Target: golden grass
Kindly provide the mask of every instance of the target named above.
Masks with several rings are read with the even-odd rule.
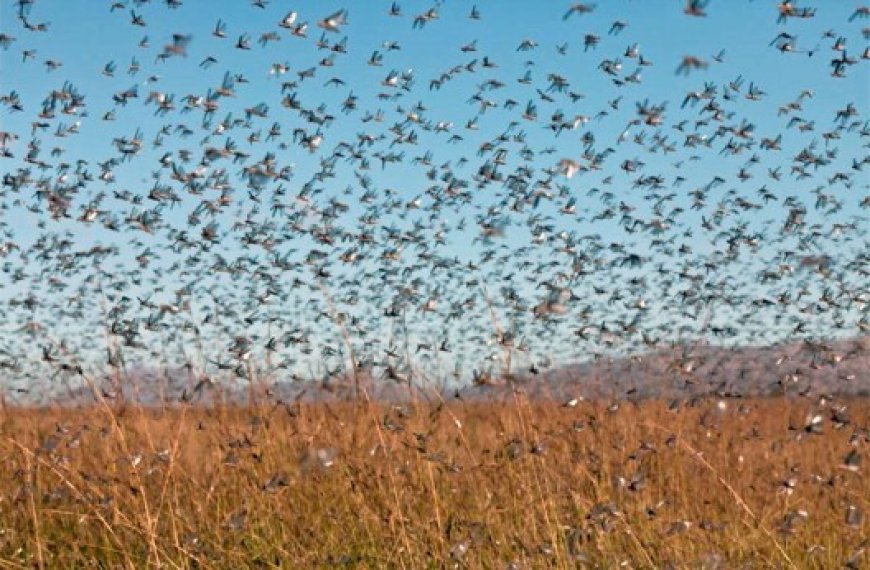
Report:
[[[848,401],[849,424],[831,421],[835,404],[793,399],[729,401],[723,410],[711,399],[669,410],[664,402],[624,403],[616,410],[603,404],[582,402],[573,408],[516,397],[515,402],[452,402],[446,405],[299,404],[233,408],[3,410],[0,452],[0,567],[101,568],[391,567],[554,568],[596,567],[665,568],[810,568],[867,567],[868,517],[848,525],[845,516],[850,504],[866,512],[870,488],[865,466],[855,472],[841,465],[852,448],[866,456],[870,400]],[[825,418],[821,435],[805,430],[806,415],[819,413]]]

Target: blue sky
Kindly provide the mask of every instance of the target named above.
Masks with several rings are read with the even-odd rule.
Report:
[[[776,1],[710,1],[705,18],[685,16],[682,2],[601,1],[592,13],[562,18],[570,3],[477,2],[481,20],[468,19],[472,3],[450,1],[437,5],[439,18],[413,30],[412,19],[434,5],[422,2],[401,2],[402,17],[388,17],[389,3],[269,2],[263,10],[245,2],[186,1],[176,10],[156,1],[109,11],[110,2],[39,0],[29,12],[30,22],[51,22],[46,33],[22,30],[13,1],[0,5],[0,29],[17,40],[0,55],[3,94],[17,90],[26,110],[0,113],[0,130],[20,134],[4,172],[22,167],[31,125],[45,95],[69,81],[86,96],[86,116],[58,116],[46,132],[37,134],[47,154],[54,145],[65,149],[58,161],[88,160],[90,170],[115,153],[113,139],[142,131],[146,144],[139,156],[114,168],[115,182],[89,184],[74,201],[79,214],[96,194],[124,189],[146,195],[162,154],[192,148],[194,169],[202,146],[222,146],[230,137],[255,160],[272,150],[282,165],[293,165],[294,177],[287,185],[291,197],[321,166],[320,160],[342,141],[356,141],[359,133],[386,132],[419,102],[427,119],[453,124],[448,132],[419,132],[417,145],[375,145],[384,152],[405,152],[404,162],[381,169],[374,159],[370,173],[375,188],[392,190],[404,204],[420,197],[422,209],[382,214],[380,225],[406,229],[431,220],[430,182],[411,160],[431,150],[433,166],[468,158],[467,175],[480,165],[479,146],[504,132],[525,134],[525,145],[538,151],[552,147],[552,154],[538,153],[530,163],[538,174],[564,158],[579,158],[583,151],[582,134],[594,136],[596,149],[614,149],[603,169],[556,181],[567,187],[567,194],[541,206],[540,214],[553,216],[554,229],[629,244],[629,250],[650,251],[651,233],[627,235],[615,219],[591,220],[603,208],[598,196],[606,191],[647,219],[653,215],[651,202],[631,182],[641,175],[661,175],[668,181],[685,178],[664,210],[682,206],[680,240],[691,243],[695,255],[713,255],[722,242],[702,227],[720,194],[704,210],[693,211],[690,192],[719,176],[726,180],[721,189],[760,203],[756,190],[764,185],[781,200],[744,213],[729,222],[772,236],[779,232],[786,210],[780,201],[793,194],[811,206],[816,200],[810,191],[867,154],[864,141],[852,132],[835,141],[837,155],[821,174],[802,181],[788,175],[792,157],[814,140],[823,149],[822,133],[831,129],[836,112],[851,103],[865,114],[870,93],[866,60],[850,68],[844,78],[831,78],[834,38],[845,37],[849,55],[859,58],[868,41],[860,35],[868,20],[847,21],[856,8],[849,2],[817,2],[816,17],[776,24]],[[742,77],[741,94],[725,105],[732,124],[753,123],[753,140],[784,135],[779,153],[751,150],[731,157],[720,152],[728,137],[720,137],[710,149],[690,150],[682,146],[684,135],[671,127],[685,118],[691,127],[703,105],[680,107],[685,94],[713,82],[721,95],[724,85]],[[248,144],[245,130],[209,137],[201,127],[202,111],[154,116],[154,105],[142,105],[150,92],[173,93],[179,110],[186,94],[202,95],[219,86],[226,72],[244,75],[248,82],[236,85],[236,97],[222,99],[212,127],[231,112],[237,117],[261,102],[269,105],[269,117],[251,120],[264,139],[272,123],[280,122],[285,150],[272,143]],[[32,197],[5,195],[5,224],[25,247],[46,231],[70,231],[75,246],[84,249],[96,243],[120,245],[119,265],[129,267],[141,247],[128,244],[131,238],[158,249],[168,236],[109,232],[94,224],[49,221],[46,229],[36,225],[47,217],[25,209]],[[448,237],[439,254],[475,263],[488,244],[479,242],[477,218],[504,198],[506,190],[491,186],[476,192],[468,208],[448,209],[433,215]],[[826,216],[810,207],[806,218],[829,229],[836,222],[857,224],[857,238],[825,253],[848,257],[867,243],[867,213],[857,206],[867,192],[867,173],[857,173],[851,190],[835,184],[830,191],[844,203],[843,210]],[[300,123],[297,114],[280,106],[282,81],[297,80],[294,90],[307,108],[322,104],[336,119],[323,130],[324,144],[313,154],[291,142],[291,133]],[[367,210],[351,164],[340,161],[315,201],[341,200],[349,206],[340,223],[354,226]],[[666,105],[666,122],[660,133],[678,148],[673,154],[654,153],[631,139],[643,130],[647,142],[656,130],[633,125],[625,142],[618,140],[642,101]],[[347,36],[347,54],[336,54],[334,67],[317,65],[329,52],[314,45],[323,32],[315,23],[341,7],[348,9],[348,22],[339,33],[327,34],[329,43]],[[501,211],[492,221],[509,220],[505,236],[495,242],[507,253],[535,245],[522,216]],[[545,341],[528,358],[579,358],[601,346],[556,348],[533,324],[520,323],[527,337]],[[747,255],[728,271],[745,276],[775,258],[785,246],[775,245]],[[414,85],[399,101],[380,100],[377,94],[396,92],[381,83],[392,71],[413,73]],[[431,90],[428,83],[448,70],[486,56],[498,67],[459,74],[440,89]],[[147,283],[140,292],[165,301],[190,278],[176,271],[160,277],[159,289]],[[535,89],[546,90],[550,73],[562,75],[582,98],[574,102],[557,92],[552,103],[541,100]],[[555,111],[590,117],[586,126],[555,136],[545,125]],[[239,187],[233,207],[216,218],[224,232],[251,211],[252,199]],[[622,60],[621,80],[639,69],[641,83],[618,86],[598,66],[605,59]],[[182,203],[163,214],[171,226],[182,228],[200,197],[184,195]],[[155,61],[174,33],[193,36],[185,56]],[[310,24],[307,38],[297,38],[276,25],[292,9]],[[442,336],[444,323],[423,314],[413,335],[419,340]],[[468,99],[492,78],[505,87],[481,93],[499,105],[482,113]],[[162,126],[182,123],[195,132],[183,139],[173,129],[158,149],[150,144]],[[784,30],[797,37],[797,53],[782,53],[770,42]],[[710,64],[685,76],[674,73],[684,56],[695,56]],[[122,107],[113,105],[111,95],[136,85],[140,98]],[[245,254],[234,238],[214,247],[230,259]],[[58,124],[80,122],[78,135],[61,138],[51,136]],[[29,283],[2,283],[6,302],[24,293]],[[808,89],[801,110],[782,116],[777,111]],[[770,331],[752,340],[781,341],[771,314],[764,316]],[[516,286],[532,303],[540,293],[532,279]],[[292,248],[298,258],[314,247],[309,237],[299,237]],[[667,296],[649,292],[660,304],[663,323],[671,319]],[[379,309],[361,304],[348,309],[375,321]],[[508,149],[506,171],[521,164],[517,144]],[[366,112],[381,110],[387,115],[383,124],[360,121]],[[642,67],[624,52],[633,44],[651,65]],[[559,209],[573,196],[579,217],[558,215]],[[340,105],[351,93],[358,98],[357,110],[345,115]],[[519,118],[529,100],[538,107],[537,121]],[[639,172],[625,173],[618,167],[628,159],[645,163]],[[103,206],[123,217],[129,207],[109,199]],[[219,19],[226,23],[227,37],[219,40],[210,33]],[[590,33],[600,36],[598,47],[584,51],[583,37]],[[743,97],[752,83],[765,93],[759,102]],[[282,38],[261,48],[258,37],[273,30]],[[280,79],[268,73],[272,64],[286,64],[290,71]],[[785,128],[795,114],[815,129]],[[178,259],[164,252],[153,264],[170,268]],[[250,35],[250,51],[233,48],[240,34]],[[384,54],[382,67],[365,64],[375,49]],[[722,310],[712,317],[726,324],[739,317]],[[299,82],[296,73],[315,67],[315,77]],[[144,19],[148,27],[131,25],[131,9]],[[734,176],[745,165],[753,177],[742,182]],[[629,24],[620,33],[607,33],[616,20]],[[742,290],[764,294],[764,285],[748,283]],[[767,169],[782,169],[782,181],[769,180]],[[134,57],[142,68],[135,76],[126,71]],[[545,248],[532,256],[545,263],[552,254]],[[117,65],[113,78],[101,73],[110,61]],[[538,45],[527,52],[516,49],[527,39]],[[47,72],[45,60],[62,61],[60,68]],[[208,55],[218,60],[206,70],[199,65]],[[813,321],[823,331],[829,324],[823,314]],[[22,60],[23,49],[35,49],[35,59]],[[256,218],[269,219],[267,199]],[[375,331],[394,326],[386,321],[371,324]],[[760,164],[746,166],[753,153],[761,155]],[[115,121],[100,120],[114,106]],[[477,326],[487,321],[485,310],[475,317]],[[402,49],[388,51],[384,42],[396,42]],[[337,87],[326,85],[333,76],[345,83]],[[485,348],[468,355],[470,361],[491,349]],[[577,323],[546,334],[562,335]],[[530,71],[531,85],[516,81]],[[516,109],[503,108],[506,100],[515,100]],[[475,119],[479,130],[463,128]],[[510,263],[495,270],[510,274]],[[844,281],[859,278],[846,270]],[[150,47],[138,47],[147,34]],[[228,295],[244,293],[233,286]],[[448,143],[454,133],[463,140]],[[477,51],[460,50],[471,43]]]

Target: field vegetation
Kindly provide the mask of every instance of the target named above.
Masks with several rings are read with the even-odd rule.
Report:
[[[870,530],[865,514],[870,486],[861,458],[867,454],[870,401],[793,398],[625,402],[542,402],[518,393],[504,401],[420,400],[398,404],[364,402],[274,403],[232,407],[109,407],[3,410],[0,473],[0,557],[3,567],[197,568],[312,567],[405,568],[618,568],[867,568]]]

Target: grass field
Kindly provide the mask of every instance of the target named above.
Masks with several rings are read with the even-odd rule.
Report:
[[[0,567],[201,568],[285,567],[524,568],[811,568],[870,567],[867,466],[856,459],[867,455],[870,400],[824,401],[803,399],[701,400],[673,407],[664,402],[612,405],[579,401],[575,406],[529,401],[519,394],[513,401],[390,404],[276,404],[247,408],[2,410],[0,477]]]

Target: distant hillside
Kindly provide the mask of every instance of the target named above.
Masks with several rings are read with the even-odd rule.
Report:
[[[603,399],[685,398],[703,395],[741,396],[817,394],[870,396],[870,336],[844,341],[817,343],[799,342],[770,347],[727,348],[703,345],[678,347],[629,358],[604,359],[561,366],[533,374],[526,372],[512,374],[508,377],[481,377],[476,384],[446,387],[442,396],[470,399],[506,397],[516,388],[533,397],[566,401],[574,398]],[[131,371],[121,393],[104,386],[100,390],[107,398],[153,405],[162,402],[190,402],[205,406],[220,402],[241,403],[247,401],[250,388],[240,382],[230,386],[195,382],[182,370],[158,374],[152,371]],[[355,393],[353,378],[338,376],[322,381],[278,381],[258,389],[256,397],[279,402],[352,399]],[[390,380],[383,380],[364,371],[359,373],[357,380],[371,398],[391,401],[408,399],[409,386]],[[89,404],[95,400],[92,389],[81,388],[54,399],[57,404]],[[430,389],[428,397],[438,397]]]
[[[609,359],[563,366],[533,375],[526,373],[509,382],[534,396],[567,399],[580,396],[595,399],[629,398],[684,397],[711,394],[746,396],[811,393],[870,396],[870,336],[846,341],[811,344],[802,342],[769,347],[726,348],[711,346],[680,347],[656,352],[635,358]],[[506,387],[481,386],[466,390],[469,396],[493,395]]]

